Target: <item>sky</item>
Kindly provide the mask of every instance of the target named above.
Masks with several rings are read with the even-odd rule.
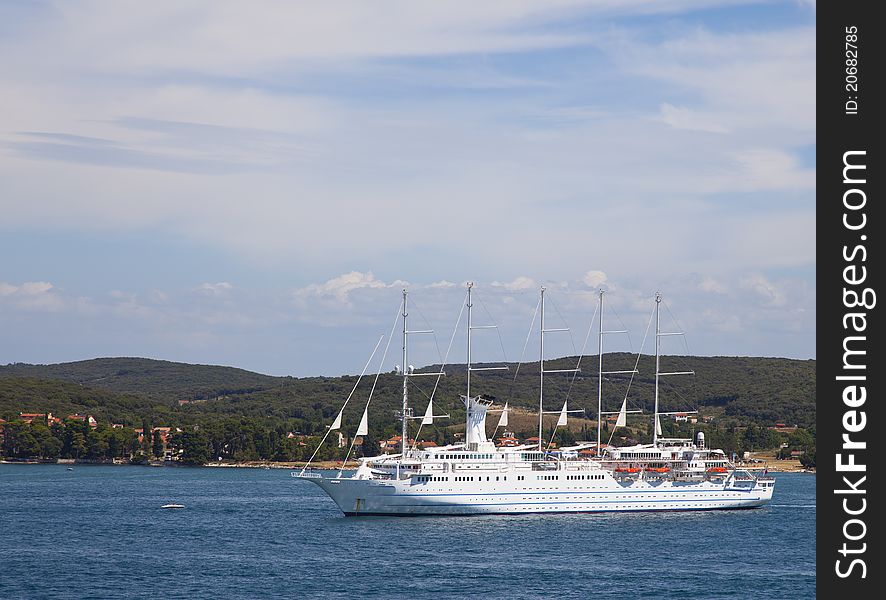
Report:
[[[594,336],[585,344],[599,289],[605,289],[604,323],[623,325],[631,334],[607,337],[607,350],[652,351],[642,342],[657,290],[666,300],[667,327],[687,332],[664,353],[815,358],[815,2],[569,0],[316,2],[0,0],[0,362],[57,363],[106,356],[139,356],[194,363],[230,365],[270,374],[302,376],[359,373],[381,335],[385,336],[372,367],[386,370],[401,362],[397,335],[383,357],[404,287],[409,289],[410,325],[436,334],[416,337],[410,363],[464,362],[464,283],[475,281],[474,322],[499,326],[476,334],[475,361],[538,360],[538,342],[530,330],[541,286],[546,286],[546,320],[571,331],[545,337],[548,358],[597,349]]]

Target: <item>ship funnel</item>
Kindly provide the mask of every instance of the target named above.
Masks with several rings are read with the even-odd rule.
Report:
[[[705,448],[705,437],[704,432],[699,431],[696,436],[696,446],[701,449]]]
[[[485,425],[485,421],[488,409],[493,401],[479,397],[473,397],[461,396],[466,408],[466,434],[465,438],[466,446],[468,450],[476,451],[480,445],[489,443],[486,434]]]

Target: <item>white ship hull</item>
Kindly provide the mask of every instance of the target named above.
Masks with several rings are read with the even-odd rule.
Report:
[[[461,485],[445,482],[414,483],[410,480],[335,479],[306,477],[327,493],[346,516],[371,515],[406,516],[417,515],[460,515],[644,511],[705,510],[752,508],[762,506],[770,500],[774,488],[752,483],[746,487],[711,482],[635,481],[625,485],[608,478],[597,485],[551,486],[537,485],[494,485],[488,482],[466,482]]]

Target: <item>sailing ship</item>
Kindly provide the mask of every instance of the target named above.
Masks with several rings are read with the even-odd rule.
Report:
[[[362,458],[351,476],[322,477],[305,469],[297,477],[320,486],[346,516],[371,515],[391,516],[609,512],[614,511],[672,511],[751,508],[761,506],[772,500],[775,478],[736,467],[720,449],[707,448],[702,431],[694,439],[662,438],[659,415],[659,394],[659,377],[685,373],[660,371],[660,339],[676,332],[661,332],[659,313],[662,295],[655,295],[655,378],[654,433],[652,443],[622,447],[601,444],[603,414],[602,410],[602,380],[606,374],[637,371],[603,371],[603,336],[623,332],[603,330],[602,307],[603,295],[600,291],[598,342],[598,440],[552,451],[543,447],[544,375],[564,371],[544,369],[544,335],[562,329],[546,329],[544,317],[545,288],[540,295],[539,443],[499,448],[486,435],[486,419],[493,401],[470,392],[471,372],[505,367],[474,367],[471,362],[471,333],[475,328],[471,316],[472,283],[467,285],[467,391],[461,399],[466,408],[466,429],[464,443],[421,449],[409,446],[408,423],[414,418],[409,407],[409,379],[418,376],[443,376],[442,372],[418,373],[408,365],[408,335],[430,331],[410,331],[407,327],[408,291],[402,291],[402,396],[400,453]],[[368,401],[356,435],[368,434]],[[615,425],[624,426],[628,412],[626,395]],[[421,424],[434,422],[432,395]],[[564,402],[556,425],[565,425],[570,411]],[[499,425],[507,425],[507,406],[502,410]],[[342,408],[330,429],[341,426]],[[591,457],[579,451],[595,449]]]

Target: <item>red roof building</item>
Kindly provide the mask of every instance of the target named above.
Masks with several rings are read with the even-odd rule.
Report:
[[[514,447],[519,445],[519,441],[517,438],[508,436],[509,437],[502,437],[497,439],[496,441],[499,447]]]
[[[20,412],[19,417],[23,422],[30,424],[36,419],[47,421],[51,421],[53,417],[51,413],[26,413]]]

